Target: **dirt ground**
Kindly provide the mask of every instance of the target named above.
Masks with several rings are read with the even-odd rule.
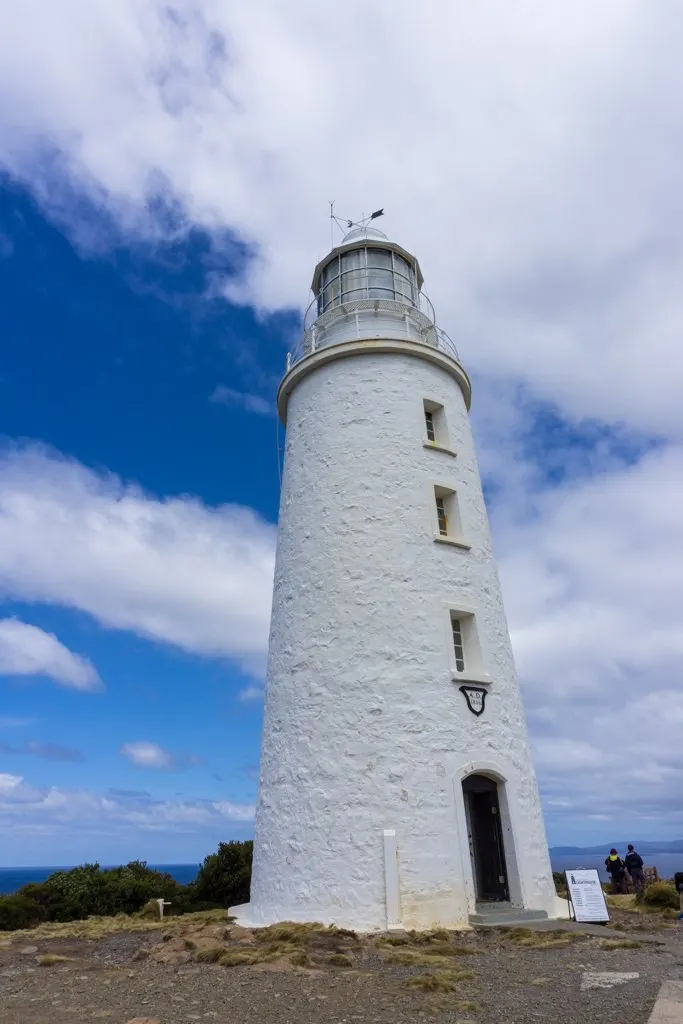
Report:
[[[68,926],[44,926],[32,932],[0,934],[0,1021],[4,1024],[70,1024],[87,1021],[122,1024],[135,1020],[172,1024],[203,1022],[251,1024],[325,1024],[433,1022],[529,1024],[547,1021],[557,1024],[646,1024],[662,980],[683,977],[683,925],[660,917],[617,911],[610,928],[588,930],[520,929],[362,937],[334,929],[282,925],[253,932],[231,926],[223,914],[192,915],[169,922],[163,927],[123,919]],[[615,984],[615,971],[635,976]]]

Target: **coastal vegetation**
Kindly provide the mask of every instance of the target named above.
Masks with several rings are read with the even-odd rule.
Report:
[[[659,880],[650,883],[645,888],[641,896],[637,898],[637,901],[645,905],[646,908],[679,910],[680,904],[680,896],[671,880]]]
[[[44,922],[71,922],[96,917],[150,913],[146,909],[151,902],[161,898],[169,902],[168,913],[175,915],[226,907],[248,901],[250,883],[253,842],[231,842],[219,844],[218,850],[206,857],[194,882],[183,886],[169,875],[149,868],[145,862],[135,861],[120,867],[104,869],[97,864],[87,864],[70,870],[53,872],[44,882],[25,885],[15,894],[0,897],[0,932],[34,927]]]

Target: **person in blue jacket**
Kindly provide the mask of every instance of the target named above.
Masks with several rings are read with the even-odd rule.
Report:
[[[624,863],[633,884],[636,894],[640,895],[643,891],[645,885],[644,868],[644,863],[641,857],[635,850],[633,844],[629,844],[627,853],[624,859]]]

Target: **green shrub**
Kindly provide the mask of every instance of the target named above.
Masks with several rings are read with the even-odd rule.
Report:
[[[195,893],[194,884],[189,884],[174,896],[170,907],[166,907],[165,916],[175,916],[189,913],[193,913],[218,909],[222,909],[222,905],[216,901],[199,899]]]
[[[559,895],[566,895],[567,891],[567,887],[566,878],[564,872],[553,871],[552,874],[556,892]]]
[[[44,909],[34,901],[20,894],[14,894],[0,897],[0,931],[7,931],[31,927],[45,920],[46,916]]]
[[[675,889],[672,882],[660,880],[648,884],[639,898],[639,902],[654,908],[669,908],[679,910],[679,894]]]
[[[103,870],[96,864],[87,864],[68,871],[54,872],[44,883],[27,885],[20,890],[21,895],[35,902],[43,908],[49,921],[68,921],[82,919],[89,916],[111,916],[119,913],[130,914],[139,911],[152,899],[162,898],[171,900],[182,893],[184,888],[169,875],[149,869],[144,862],[135,861],[124,866]]]
[[[224,907],[249,902],[253,848],[253,841],[241,842],[233,841],[220,844],[217,852],[206,857],[192,886],[192,898],[197,901],[207,901]]]
[[[0,930],[13,930],[32,926],[43,921],[68,922],[95,916],[129,915],[142,912],[153,917],[158,910],[154,901],[161,898],[172,904],[166,911],[174,915],[213,909],[247,901],[249,896],[253,842],[220,843],[217,853],[207,856],[202,866],[196,883],[184,886],[175,881],[170,875],[150,869],[145,862],[135,861],[123,866],[102,870],[98,864],[86,864],[67,871],[56,871],[41,883],[31,883],[21,888],[17,894],[0,898]]]

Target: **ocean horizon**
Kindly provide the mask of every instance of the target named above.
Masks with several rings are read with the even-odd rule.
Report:
[[[608,878],[605,868],[605,859],[609,852],[609,846],[604,852],[596,853],[559,854],[555,855],[551,852],[551,864],[553,870],[562,872],[573,869],[585,868],[598,870],[603,881]],[[664,852],[664,853],[641,854],[646,867],[656,867],[660,878],[667,879],[672,878],[676,872],[683,871],[683,853]],[[623,858],[626,851],[622,848],[619,852]]]
[[[27,884],[44,882],[54,871],[71,870],[74,866],[33,867],[16,867],[0,868],[0,895],[11,895]],[[578,852],[570,854],[550,852],[552,869],[561,872],[572,869],[587,868],[597,868],[603,878],[607,878],[604,865],[605,856],[609,853],[607,847],[604,852]],[[672,878],[675,872],[683,870],[683,853],[662,852],[642,855],[646,866],[656,866],[661,878]],[[188,884],[195,880],[201,864],[148,864],[150,868],[168,874],[181,884]],[[102,865],[102,867],[114,867],[119,865]]]

